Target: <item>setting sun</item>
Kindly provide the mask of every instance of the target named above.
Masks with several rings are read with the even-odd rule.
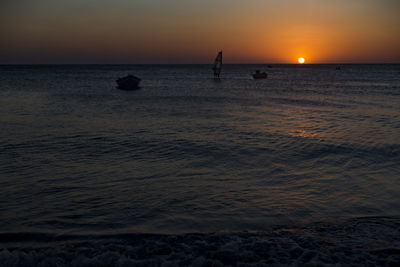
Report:
[[[299,57],[301,58],[298,58],[298,62],[301,64],[302,64],[306,61],[305,60],[303,57]]]

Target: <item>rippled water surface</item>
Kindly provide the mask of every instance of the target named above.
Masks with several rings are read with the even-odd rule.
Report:
[[[400,216],[400,65],[342,65],[339,71],[332,65],[274,65],[270,68],[252,65],[225,65],[219,81],[214,80],[209,65],[88,65],[22,66],[0,66],[0,232],[103,233],[172,233],[253,230],[262,230],[272,225],[361,216]],[[115,89],[115,79],[131,73],[142,78],[141,89],[136,91],[122,91]],[[267,80],[252,80],[250,74],[256,69],[266,69],[269,75]]]

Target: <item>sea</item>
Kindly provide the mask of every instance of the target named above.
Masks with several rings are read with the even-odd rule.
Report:
[[[361,264],[382,265],[400,263],[400,64],[374,64],[234,65],[224,64],[220,79],[214,79],[210,65],[0,65],[0,266],[253,266],[291,264]],[[142,79],[139,90],[125,91],[117,89],[115,79],[132,74]],[[269,78],[254,80],[250,75],[257,70],[266,71]]]

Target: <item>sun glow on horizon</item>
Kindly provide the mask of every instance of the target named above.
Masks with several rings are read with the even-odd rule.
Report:
[[[302,57],[301,57],[299,58],[298,59],[298,63],[303,64],[305,61],[306,60]]]
[[[90,1],[75,0],[63,1],[35,0],[33,5],[21,0],[10,1],[4,0],[0,4],[0,64],[80,64],[101,64],[208,64],[213,61],[217,47],[224,50],[223,62],[230,64],[238,63],[261,64],[265,63],[309,65],[323,63],[400,63],[400,33],[400,21],[399,16],[400,0],[320,1],[303,0],[291,1],[233,1],[225,0],[215,1],[137,0],[96,1],[96,6],[81,3]]]

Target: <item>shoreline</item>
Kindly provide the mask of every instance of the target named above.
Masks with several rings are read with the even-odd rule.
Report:
[[[0,234],[0,266],[40,266],[44,265],[55,266],[224,266],[259,266],[292,265],[296,266],[305,265],[348,265],[379,266],[394,266],[400,263],[400,215],[391,217],[367,217],[348,219],[337,223],[329,222],[315,222],[295,227],[279,226],[264,232],[231,232],[175,234],[128,234],[89,236],[64,236],[16,233],[6,233]]]

